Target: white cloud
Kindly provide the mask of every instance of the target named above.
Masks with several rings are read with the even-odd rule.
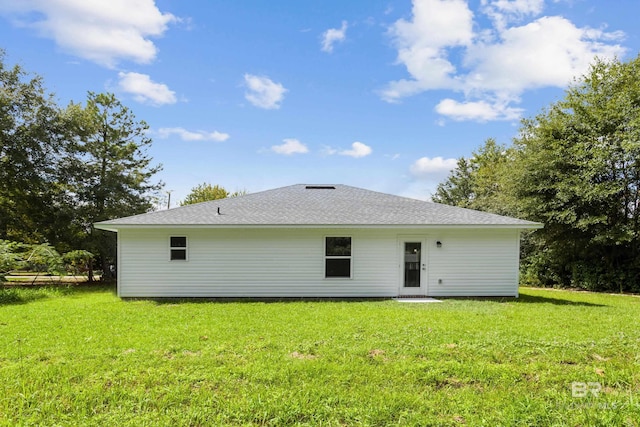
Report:
[[[209,141],[222,142],[227,140],[230,136],[229,134],[216,131],[211,132],[203,131],[190,131],[180,127],[175,127],[171,128],[159,128],[158,133],[161,138],[167,138],[172,135],[176,135],[184,141]]]
[[[395,102],[404,97],[413,95],[427,90],[451,88],[458,85],[454,78],[456,67],[448,60],[446,48],[466,46],[471,44],[473,37],[473,14],[464,0],[413,0],[413,19],[409,21],[401,19],[395,22],[389,30],[398,51],[397,61],[405,66],[412,78],[391,82],[381,94],[383,99],[390,102]]]
[[[503,103],[491,103],[484,101],[477,101],[459,102],[455,100],[447,98],[440,101],[435,108],[436,112],[457,121],[472,120],[482,122],[498,120],[515,120],[519,118],[523,110],[519,108],[510,107]]]
[[[439,156],[435,157],[423,157],[418,159],[410,166],[409,171],[412,178],[407,189],[403,193],[402,195],[415,198],[429,200],[431,195],[435,193],[439,183],[445,180],[449,174],[457,165],[457,159],[451,158],[445,158]]]
[[[333,155],[337,153],[338,151],[338,150],[330,146],[323,146],[322,151],[321,149],[321,154],[327,156]]]
[[[135,100],[141,103],[149,104],[157,106],[176,103],[177,99],[174,91],[170,90],[167,85],[160,83],[153,82],[149,75],[132,72],[120,72],[118,75],[120,79],[118,85],[121,90],[125,92],[133,95]]]
[[[113,69],[120,60],[129,60],[139,63],[150,63],[156,56],[158,50],[150,38],[162,36],[170,24],[179,20],[170,13],[162,13],[157,7],[154,0],[31,0],[1,0],[0,11],[15,17],[17,24],[36,30],[42,36],[53,39],[59,47],[70,53]]]
[[[322,45],[321,50],[328,53],[332,53],[334,45],[339,42],[343,42],[346,38],[346,33],[348,26],[347,21],[342,21],[341,27],[339,29],[335,28],[328,29],[323,33],[322,40]]]
[[[520,16],[528,14],[532,14],[536,15],[542,12],[544,5],[544,0],[481,0],[482,6],[491,8],[499,12],[511,15]]]
[[[296,139],[284,139],[284,144],[271,146],[271,150],[278,154],[288,155],[297,154],[303,154],[308,152],[308,147]]]
[[[610,58],[622,55],[624,51],[619,45],[607,45],[601,41],[617,35],[587,28],[579,28],[565,18],[553,16],[541,18],[522,26],[508,28],[501,33],[500,41],[493,43],[479,43],[467,53],[467,62],[472,71],[466,76],[466,88],[473,91],[486,91],[493,92],[506,91],[516,95],[527,89],[549,86],[565,87],[573,77],[585,73],[595,57]]]
[[[556,16],[538,16],[543,12],[544,0],[482,0],[479,11],[490,18],[491,26],[480,28],[481,22],[475,19],[465,0],[413,0],[412,20],[399,19],[388,29],[398,53],[397,61],[406,68],[409,78],[389,82],[379,95],[390,103],[430,90],[451,90],[461,94],[462,100],[442,99],[435,110],[456,120],[513,120],[518,118],[522,110],[513,106],[519,102],[523,92],[532,88],[549,87],[565,87],[574,77],[584,74],[596,55],[604,59],[623,56],[625,49],[618,44],[624,37],[623,33],[585,27],[581,28],[565,18]]]
[[[434,158],[427,157],[423,157],[415,161],[410,167],[410,171],[413,176],[418,178],[431,177],[434,175],[440,175],[445,176],[456,167],[457,159],[451,158],[444,158],[439,156]]]
[[[284,94],[288,91],[282,84],[273,82],[272,80],[265,76],[258,76],[249,74],[245,74],[244,79],[248,90],[245,94],[245,98],[254,106],[265,109],[276,109],[280,108],[280,104],[284,98]]]
[[[338,154],[351,157],[358,158],[364,157],[370,155],[372,152],[372,148],[361,142],[357,142],[352,143],[351,149],[347,150],[340,151]]]
[[[508,23],[520,21],[529,15],[536,16],[542,12],[544,7],[544,0],[482,0],[481,3],[483,12],[492,19],[496,28],[500,30],[504,29]]]

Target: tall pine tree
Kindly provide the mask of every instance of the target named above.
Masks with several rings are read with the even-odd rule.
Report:
[[[153,208],[152,200],[163,186],[162,182],[152,180],[155,174],[161,170],[161,165],[152,165],[152,158],[146,153],[152,142],[147,135],[148,125],[143,121],[136,120],[135,115],[112,94],[98,94],[90,92],[85,106],[71,103],[67,109],[67,114],[72,117],[75,124],[75,138],[73,142],[73,155],[67,158],[65,164],[65,174],[68,178],[68,191],[76,200],[78,225],[86,232],[83,247],[99,255],[99,261],[104,271],[109,272],[108,266],[115,261],[115,238],[109,233],[94,229],[93,223],[114,218],[147,212]]]

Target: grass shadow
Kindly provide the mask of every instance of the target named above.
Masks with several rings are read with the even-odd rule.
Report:
[[[158,305],[190,303],[215,303],[219,304],[240,303],[285,303],[308,302],[347,302],[351,303],[370,302],[391,300],[391,297],[371,297],[367,298],[359,297],[288,297],[120,297],[125,301],[151,301]]]
[[[344,302],[353,303],[372,302],[393,300],[395,298],[389,297],[301,297],[120,297],[124,301],[150,301],[157,305],[196,304],[214,303],[218,304],[245,303],[285,303],[308,302]],[[483,301],[492,301],[501,303],[548,304],[574,306],[605,307],[607,305],[556,298],[525,295],[520,294],[519,298],[509,297],[437,297],[441,301],[454,300]]]
[[[436,297],[443,301],[451,300],[480,301],[491,301],[501,303],[513,303],[536,304],[547,304],[573,306],[598,307],[605,307],[608,305],[602,304],[592,303],[581,301],[574,301],[566,299],[520,294],[519,297],[494,297],[490,296],[484,297],[470,296]]]
[[[0,286],[0,307],[7,305],[17,305],[24,304],[52,297],[69,296],[77,295],[89,292],[102,291],[111,291],[115,294],[115,284],[106,284],[97,282],[95,283],[69,283],[51,284],[17,285],[15,284]]]
[[[518,303],[530,303],[545,304],[543,303],[558,305],[580,306],[593,307],[606,307],[606,305],[604,304],[591,303],[582,301],[575,301],[564,299],[548,297],[527,295],[520,294],[519,298],[513,300]]]
[[[21,289],[17,289],[13,287],[2,287],[0,290],[0,307],[8,305],[15,305],[24,304],[48,297],[47,293],[39,292],[37,290],[31,289],[27,290]]]

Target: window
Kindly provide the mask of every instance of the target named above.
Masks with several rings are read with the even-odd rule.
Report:
[[[351,278],[351,237],[326,237],[325,242],[325,278]]]
[[[170,236],[170,260],[187,260],[187,238],[183,236]]]

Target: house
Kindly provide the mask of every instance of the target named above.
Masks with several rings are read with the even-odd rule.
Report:
[[[295,185],[266,191],[96,223],[96,228],[118,232],[118,295],[122,297],[358,297],[433,296],[518,296],[519,243],[521,230],[540,228],[541,224],[503,216],[391,195],[343,185]]]

